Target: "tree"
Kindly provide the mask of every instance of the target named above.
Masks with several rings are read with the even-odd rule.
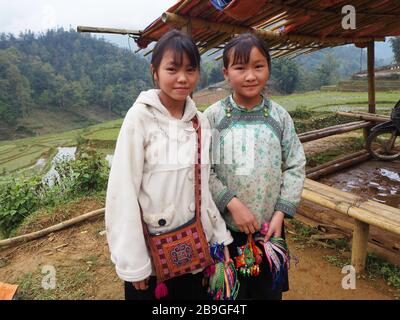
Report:
[[[396,38],[391,38],[391,45],[395,60],[397,64],[400,64],[400,37],[394,37]]]
[[[275,80],[275,88],[281,92],[289,94],[295,91],[298,84],[299,76],[299,71],[296,61],[284,58],[283,58],[273,60],[272,67],[271,79]]]
[[[339,66],[339,64],[335,58],[330,54],[326,54],[324,59],[321,64],[317,67],[316,74],[316,80],[318,84],[319,87],[332,84],[338,82],[339,78],[338,72]]]
[[[224,80],[224,79],[221,68],[215,67],[211,70],[209,77],[209,81],[208,82],[209,84],[213,84]]]
[[[71,30],[65,32],[62,28],[50,30],[36,35],[30,31],[20,34],[17,38],[10,34],[0,33],[0,118],[15,125],[19,118],[29,113],[32,108],[46,108],[50,107],[64,109],[89,105],[108,108],[112,112],[122,112],[128,109],[140,91],[149,89],[152,85],[149,70],[149,61],[131,52],[86,34],[81,34]]]
[[[106,107],[107,107],[110,112],[112,111],[112,105],[114,98],[114,91],[112,86],[110,85],[108,85],[104,91],[103,94],[103,102]]]

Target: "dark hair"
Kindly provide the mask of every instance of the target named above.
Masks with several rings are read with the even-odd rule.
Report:
[[[266,57],[268,65],[269,70],[271,73],[271,59],[268,47],[265,41],[261,39],[253,34],[249,33],[245,33],[237,36],[231,39],[225,46],[223,53],[223,63],[225,68],[228,68],[230,63],[230,53],[233,49],[233,64],[240,63],[247,64],[250,58],[250,53],[253,47],[258,48],[261,53]]]
[[[160,65],[163,56],[166,51],[171,50],[174,54],[174,62],[177,66],[181,66],[183,59],[183,54],[186,53],[189,59],[191,67],[195,68],[200,70],[200,55],[197,47],[192,38],[186,34],[176,29],[172,29],[163,35],[159,40],[155,46],[153,50],[151,62],[155,72],[157,71]]]

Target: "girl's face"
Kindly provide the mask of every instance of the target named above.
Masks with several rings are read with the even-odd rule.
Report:
[[[248,63],[239,63],[233,64],[233,49],[229,55],[229,67],[223,69],[225,80],[229,82],[234,92],[235,98],[239,101],[236,101],[240,104],[246,105],[253,102],[258,103],[259,97],[269,77],[269,71],[267,59],[260,51],[257,47],[253,47],[251,50]]]
[[[185,52],[182,57],[182,62],[179,66],[176,63],[174,51],[168,50],[163,54],[158,70],[154,70],[152,65],[152,69],[155,80],[161,90],[162,97],[172,103],[181,102],[185,102],[187,96],[195,89],[199,76],[199,70],[190,65],[190,60]]]

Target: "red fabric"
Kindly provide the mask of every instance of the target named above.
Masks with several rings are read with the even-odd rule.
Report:
[[[227,15],[233,18],[238,21],[243,21],[248,19],[253,16],[261,10],[263,6],[265,6],[267,1],[265,0],[254,0],[250,2],[249,1],[237,0],[232,0],[228,6],[224,8],[223,12]]]
[[[326,37],[327,36],[337,28],[335,27],[337,26],[334,25],[330,26],[326,28],[322,29],[322,30],[318,35],[322,37]]]
[[[366,36],[370,36],[373,34],[378,34],[380,33],[376,31],[378,31],[386,26],[386,24],[385,22],[381,22],[365,28],[363,28],[358,32],[357,32],[355,36],[357,37]]]
[[[341,3],[348,2],[347,0],[321,0],[317,2],[317,6],[319,6],[321,8],[326,8],[334,6]]]
[[[283,33],[287,34],[294,30],[295,30],[300,26],[301,26],[310,20],[311,20],[311,16],[309,15],[307,15],[297,20],[296,21],[295,23],[285,26],[284,31]]]
[[[376,8],[384,5],[389,3],[392,0],[382,0],[380,1],[376,1],[376,2],[369,5],[369,8]]]

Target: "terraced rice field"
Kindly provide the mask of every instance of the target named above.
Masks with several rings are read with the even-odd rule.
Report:
[[[56,153],[57,147],[66,146],[76,146],[79,140],[88,140],[105,156],[113,153],[113,149],[118,136],[119,130],[122,123],[122,119],[115,120],[95,125],[81,129],[73,130],[55,134],[50,134],[24,139],[0,142],[0,178],[3,178],[11,173],[13,173],[23,170],[27,173],[31,170],[35,170],[35,164],[40,159],[45,159],[48,164]],[[273,96],[272,98],[283,106],[289,111],[300,109],[332,113],[339,111],[368,111],[368,94],[364,92],[330,92],[314,91],[305,93],[282,96]],[[400,98],[400,91],[394,91],[390,92],[376,92],[377,110],[378,113],[389,114],[391,108]],[[39,167],[36,170],[44,170],[48,169],[48,165]],[[206,107],[202,105],[202,110]]]

